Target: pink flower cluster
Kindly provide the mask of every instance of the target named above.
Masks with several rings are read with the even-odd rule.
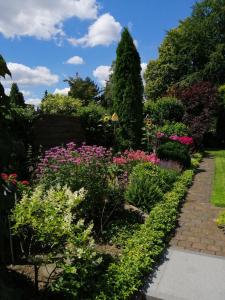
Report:
[[[192,145],[193,143],[193,138],[191,137],[185,136],[181,136],[173,135],[169,137],[171,141],[172,140],[177,141],[181,143],[182,144],[188,145]]]
[[[165,134],[161,132],[157,132],[156,135],[157,138],[159,139],[165,136]]]
[[[152,154],[147,154],[143,151],[139,150],[133,151],[126,150],[121,156],[117,157],[113,157],[113,163],[114,163],[118,165],[123,165],[133,161],[152,162],[150,163],[158,164],[160,161],[156,155],[157,154],[151,153]]]
[[[36,173],[39,178],[47,168],[57,172],[61,165],[68,164],[73,164],[77,165],[82,164],[89,164],[94,161],[104,161],[106,162],[111,161],[112,154],[111,151],[101,146],[89,146],[83,143],[81,147],[77,147],[75,143],[69,143],[64,147],[56,147],[49,149],[51,150],[46,151],[44,156],[41,160],[37,167]]]

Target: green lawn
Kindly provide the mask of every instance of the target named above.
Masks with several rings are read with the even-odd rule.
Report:
[[[216,206],[223,207],[225,207],[225,150],[216,150],[214,151],[209,151],[209,153],[215,157],[215,171],[213,183],[213,189],[211,198],[211,202]]]

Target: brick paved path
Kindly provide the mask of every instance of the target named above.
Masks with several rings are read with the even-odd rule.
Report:
[[[214,160],[211,158],[204,158],[204,159],[200,166],[199,171],[196,175],[193,184],[188,193],[179,218],[179,226],[176,231],[175,235],[172,239],[170,243],[171,246],[181,249],[185,249],[215,255],[225,256],[225,236],[220,229],[218,229],[215,223],[215,220],[217,216],[222,209],[215,207],[209,203],[211,192],[214,169]]]

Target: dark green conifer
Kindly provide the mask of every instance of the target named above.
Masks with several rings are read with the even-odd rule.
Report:
[[[118,132],[119,136],[118,137],[120,141],[125,141],[124,146],[138,147],[141,139],[141,132],[143,117],[142,115],[143,111],[143,84],[141,76],[141,70],[140,57],[135,46],[132,38],[127,28],[122,31],[122,36],[117,49],[117,55],[114,68],[113,79],[112,97],[113,97],[113,111],[118,114],[119,119],[120,129]]]

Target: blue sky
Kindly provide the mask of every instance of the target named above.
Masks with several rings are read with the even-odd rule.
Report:
[[[82,77],[89,76],[102,86],[107,78],[111,63],[115,59],[116,47],[123,27],[127,26],[130,30],[140,53],[143,69],[149,60],[158,57],[158,48],[168,30],[177,26],[179,21],[190,15],[192,6],[197,1],[193,0],[91,0],[0,0],[0,52],[7,62],[13,76],[12,80],[18,83],[19,88],[24,92],[25,98],[28,103],[38,103],[46,90],[53,93],[57,92],[65,94],[68,90],[68,86],[63,80],[78,73]],[[7,78],[3,83],[8,93],[11,83],[11,79]]]

